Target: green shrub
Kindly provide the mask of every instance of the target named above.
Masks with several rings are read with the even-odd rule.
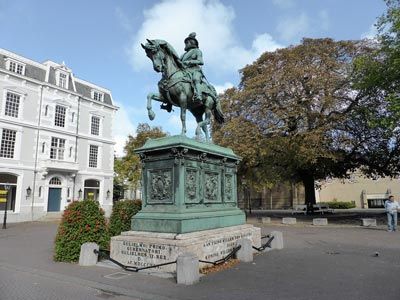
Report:
[[[356,206],[354,201],[343,202],[339,201],[335,200],[337,201],[325,202],[323,203],[329,205],[330,208],[335,209],[346,209],[355,208]]]
[[[114,203],[112,213],[110,217],[109,230],[111,236],[119,235],[123,231],[127,231],[131,229],[131,219],[141,208],[141,200],[121,200],[123,201],[118,201]]]
[[[107,225],[103,209],[101,209],[97,201],[85,200],[81,201],[72,202],[64,211],[61,222],[59,226],[55,241],[55,251],[54,258],[56,261],[75,262],[79,259],[81,245],[86,242],[95,242],[102,248],[108,248],[109,238]]]

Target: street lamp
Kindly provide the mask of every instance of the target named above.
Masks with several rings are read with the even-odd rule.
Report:
[[[29,198],[31,195],[32,190],[31,189],[29,185],[28,188],[26,190],[26,198]]]
[[[110,190],[107,190],[106,195],[107,195],[107,199],[111,198],[110,197]]]
[[[6,229],[7,215],[8,198],[10,188],[10,184],[6,183],[4,186],[4,188],[6,191],[6,199],[4,213],[3,224],[2,229]]]

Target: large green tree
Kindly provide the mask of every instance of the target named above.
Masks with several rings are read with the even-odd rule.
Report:
[[[354,82],[354,86],[364,94],[364,103],[357,112],[358,122],[353,127],[353,131],[356,136],[360,136],[366,128],[376,134],[365,142],[365,148],[368,149],[368,154],[364,158],[363,170],[368,174],[376,173],[382,175],[394,176],[399,174],[400,168],[400,58],[400,1],[396,0],[386,0],[387,10],[378,20],[377,24],[378,34],[374,40],[369,42],[373,43],[374,51],[366,54],[356,59],[355,63]]]
[[[115,160],[115,175],[114,182],[121,186],[122,185],[124,189],[129,188],[136,190],[140,187],[141,170],[142,168],[139,156],[134,152],[134,150],[144,145],[147,139],[151,139],[163,137],[167,135],[162,129],[161,127],[152,127],[145,123],[139,123],[136,132],[136,136],[129,135],[124,148],[124,156]]]
[[[273,182],[284,179],[304,183],[307,204],[315,204],[315,194],[314,181],[329,176],[341,177],[357,167],[362,153],[362,143],[354,141],[348,128],[354,128],[348,122],[352,117],[355,110],[362,102],[363,94],[355,90],[352,81],[352,61],[359,55],[369,50],[365,43],[348,41],[334,41],[326,37],[325,39],[305,39],[299,45],[264,53],[257,61],[241,70],[242,77],[239,87],[228,90],[222,97],[222,105],[228,121],[222,126],[214,125],[214,140],[218,143],[231,147],[244,158],[239,171],[253,183]]]

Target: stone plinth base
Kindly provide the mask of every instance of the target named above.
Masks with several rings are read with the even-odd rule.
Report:
[[[125,265],[136,267],[142,267],[160,264],[175,261],[180,254],[187,253],[194,253],[200,260],[215,261],[224,257],[230,253],[237,244],[238,240],[245,238],[251,240],[253,246],[261,247],[261,235],[260,228],[255,227],[246,223],[245,225],[233,226],[196,232],[182,234],[162,233],[135,231],[124,232],[120,235],[111,238],[111,258]],[[176,264],[172,264],[147,270],[150,272],[176,273]],[[210,264],[200,263],[199,268],[210,266]]]

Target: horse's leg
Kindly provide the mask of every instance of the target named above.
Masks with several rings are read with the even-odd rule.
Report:
[[[209,132],[208,129],[208,125],[212,124],[211,123],[211,115],[212,113],[211,108],[213,105],[213,103],[212,98],[208,97],[204,105],[205,111],[205,117],[204,121],[200,122],[199,125],[202,128],[206,138],[206,141],[209,142],[210,140]]]
[[[199,113],[197,112],[193,114],[195,118],[197,123],[197,127],[195,133],[196,139],[199,139],[201,134],[201,132],[202,126],[201,128],[200,124],[203,120],[202,113]]]
[[[186,135],[186,118],[187,102],[187,98],[185,94],[186,93],[181,93],[180,96],[180,105],[181,109],[180,114],[182,125],[182,129],[181,133],[182,135]]]
[[[162,101],[161,97],[159,93],[149,93],[147,96],[147,105],[148,115],[150,120],[154,120],[155,116],[155,114],[153,110],[152,109],[152,100],[154,100],[162,102]]]

